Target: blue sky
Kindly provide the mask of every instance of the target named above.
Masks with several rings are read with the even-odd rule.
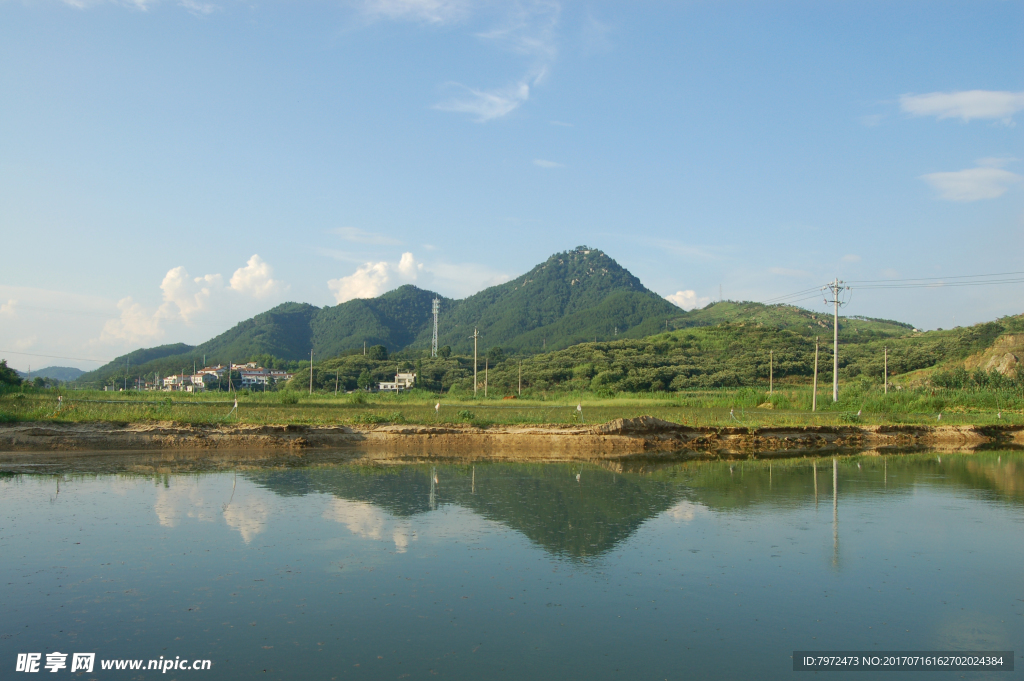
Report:
[[[1007,0],[959,2],[475,2],[471,0],[364,0],[349,2],[269,2],[0,0],[0,217],[5,257],[0,279],[0,352],[14,367],[97,364],[32,355],[108,359],[134,348],[172,342],[200,342],[285,299],[326,305],[411,283],[459,298],[519,274],[556,252],[584,244],[605,250],[653,290],[688,308],[718,298],[765,300],[841,278],[855,281],[1024,271],[1024,40],[1024,4]],[[926,329],[967,324],[1024,311],[1024,284],[1002,286],[854,291],[848,313],[905,320]]]

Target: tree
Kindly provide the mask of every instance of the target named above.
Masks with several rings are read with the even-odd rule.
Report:
[[[490,348],[487,354],[487,357],[492,365],[496,365],[505,359],[505,354],[501,347],[495,346]]]
[[[444,359],[448,359],[451,355],[452,351],[451,347],[447,345],[440,347],[437,354]]]
[[[15,370],[11,369],[7,366],[7,360],[0,360],[0,385],[6,385],[17,386],[22,383],[22,379],[20,378]]]
[[[377,361],[383,361],[388,359],[388,352],[386,347],[382,345],[374,345],[369,348],[368,355],[369,359]]]
[[[357,382],[357,386],[362,389],[367,390],[371,387],[373,383],[373,379],[368,370],[364,369],[358,377]]]

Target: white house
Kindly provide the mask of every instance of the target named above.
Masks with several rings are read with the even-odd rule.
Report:
[[[379,382],[378,387],[379,391],[392,391],[396,392],[414,387],[416,373],[400,373],[396,374],[394,382]]]

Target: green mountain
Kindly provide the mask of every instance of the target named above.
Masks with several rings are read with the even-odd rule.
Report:
[[[42,377],[64,382],[73,381],[77,379],[84,373],[82,370],[72,367],[51,366],[40,369],[31,371],[31,378]],[[21,378],[29,378],[30,376],[28,372],[16,371]]]
[[[449,345],[458,354],[472,353],[473,348],[472,335],[475,328],[482,338],[483,348],[498,346],[507,351],[531,353],[567,347],[588,340],[615,338],[617,328],[619,337],[640,337],[655,332],[664,326],[665,320],[680,315],[681,309],[645,288],[639,280],[600,250],[580,246],[571,251],[556,254],[527,273],[509,282],[486,289],[461,301],[453,301],[450,307],[443,304],[439,324],[439,345]],[[412,348],[429,348],[432,330],[428,327],[419,334]]]
[[[196,347],[182,344],[135,351],[83,376],[80,380],[103,384],[115,377],[176,373],[196,362],[221,363],[258,358],[264,365],[307,359],[311,348],[317,358],[333,357],[374,345],[384,345],[389,351],[429,349],[432,335],[432,302],[435,297],[440,300],[439,345],[450,345],[455,353],[472,353],[473,345],[469,337],[476,328],[481,338],[481,352],[498,345],[507,351],[530,353],[567,347],[586,340],[639,337],[655,332],[682,311],[646,287],[638,279],[601,251],[583,246],[555,255],[513,281],[494,286],[462,300],[449,299],[408,284],[373,299],[360,299],[322,308],[300,303],[285,303],[245,321]]]
[[[816,334],[828,340],[832,331],[832,317],[793,306],[725,301],[686,313],[646,287],[639,280],[602,251],[584,246],[554,255],[525,274],[461,300],[452,300],[408,284],[373,299],[359,299],[324,308],[288,302],[258,315],[197,346],[178,344],[138,350],[78,379],[97,384],[139,376],[176,373],[198,364],[256,361],[271,368],[288,368],[308,359],[311,347],[320,369],[323,360],[357,353],[344,367],[329,363],[352,387],[361,370],[377,371],[361,354],[364,346],[383,345],[391,352],[429,350],[432,333],[432,300],[440,299],[439,346],[450,346],[455,355],[472,356],[474,328],[478,333],[480,355],[498,347],[515,356],[542,353],[553,363],[569,363],[559,369],[553,365],[545,384],[555,385],[569,379],[576,365],[587,364],[618,379],[602,382],[629,390],[673,385],[740,385],[759,377],[768,347],[756,346],[738,356],[735,348],[763,340],[755,330],[784,332],[794,338],[795,348],[779,361],[782,371],[804,372],[808,345]],[[580,359],[567,349],[598,343],[620,342],[611,353],[636,354],[628,340],[646,349],[651,343],[639,340],[664,331],[697,331],[702,327],[728,329],[729,340],[684,341],[704,358],[681,361],[690,379],[682,381],[660,361]],[[840,339],[847,343],[902,337],[914,331],[909,325],[885,320],[840,318]],[[464,370],[438,365],[437,386],[459,382]],[[735,364],[729,376],[720,375],[722,362]],[[678,356],[667,364],[679,365]]]
[[[723,301],[710,304],[702,309],[696,309],[669,321],[672,329],[679,329],[706,326],[714,326],[725,323],[741,323],[790,331],[806,336],[832,337],[833,329],[833,316],[831,312],[815,312],[789,304],[766,305],[752,302]],[[904,322],[858,317],[840,317],[840,337],[878,338],[903,335],[914,331],[913,326]]]

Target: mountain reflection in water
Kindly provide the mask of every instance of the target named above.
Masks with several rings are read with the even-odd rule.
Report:
[[[96,652],[98,659],[176,656],[212,660],[216,679],[369,678],[532,679],[790,679],[793,650],[1007,650],[1024,637],[1024,599],[1019,580],[1024,547],[1017,539],[1024,519],[1024,452],[1006,452],[674,463],[580,463],[412,462],[328,452],[154,452],[77,455],[0,454],[0,610],[0,662],[11,665],[19,652]],[[959,680],[959,671],[936,676]]]
[[[552,554],[581,559],[605,554],[634,533],[646,520],[666,512],[681,520],[697,511],[773,513],[822,501],[838,506],[841,500],[855,501],[876,493],[905,494],[922,485],[964,489],[1009,504],[1024,505],[1024,470],[1019,453],[999,452],[964,455],[865,456],[834,459],[839,486],[833,499],[833,459],[798,459],[765,461],[697,462],[664,465],[483,463],[460,465],[394,465],[323,464],[310,467],[245,471],[244,478],[283,497],[325,493],[354,504],[338,508],[352,528],[363,522],[382,524],[366,513],[370,506],[398,519],[429,513],[447,505],[456,505],[517,531]],[[368,534],[356,533],[379,538],[380,530]]]

